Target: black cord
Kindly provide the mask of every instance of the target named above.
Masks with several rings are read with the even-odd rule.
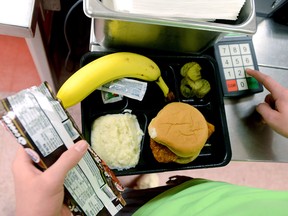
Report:
[[[70,15],[73,11],[79,4],[83,2],[83,0],[78,0],[69,10],[67,13],[67,14],[64,21],[64,35],[65,39],[68,49],[68,53],[66,57],[64,65],[65,65],[65,69],[67,69],[68,60],[69,60],[71,53],[71,46],[68,39],[67,32],[67,22]]]

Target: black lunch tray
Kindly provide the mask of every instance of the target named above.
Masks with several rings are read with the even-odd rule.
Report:
[[[166,83],[175,95],[175,101],[185,102],[197,108],[205,116],[206,120],[215,126],[215,131],[207,141],[205,145],[197,159],[187,164],[166,163],[160,163],[155,160],[151,151],[149,143],[150,138],[147,131],[147,127],[152,118],[168,103],[165,100],[162,92],[155,82],[148,82],[147,90],[142,102],[124,97],[122,101],[109,104],[103,104],[100,91],[96,90],[81,102],[82,128],[82,132],[86,140],[90,142],[91,125],[96,118],[102,115],[114,113],[121,113],[126,109],[130,109],[136,115],[140,125],[145,134],[142,140],[142,145],[139,162],[136,167],[124,170],[113,170],[117,176],[160,172],[180,170],[204,168],[225,166],[231,159],[231,149],[226,119],[219,75],[216,64],[210,56],[180,56],[148,54],[146,56],[152,59],[158,65],[161,70],[161,74]],[[194,99],[184,99],[179,91],[179,85],[181,78],[180,69],[186,62],[195,61],[202,67],[201,73],[203,78],[209,80],[211,87],[211,91],[202,99],[192,98]],[[89,52],[82,57],[80,65],[81,67],[94,60],[112,52]]]

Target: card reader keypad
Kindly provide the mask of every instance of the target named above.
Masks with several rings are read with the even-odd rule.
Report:
[[[259,87],[257,82],[254,78],[250,76],[245,72],[245,68],[255,69],[253,59],[252,57],[249,43],[241,43],[239,44],[224,44],[218,46],[222,65],[227,87],[228,92],[232,92],[250,89],[255,89]]]

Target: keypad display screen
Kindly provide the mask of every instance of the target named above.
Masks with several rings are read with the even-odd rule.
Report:
[[[245,71],[246,68],[249,68],[258,70],[258,66],[254,49],[251,37],[240,37],[235,38],[223,39],[215,44],[215,56],[218,64],[221,77],[224,96],[242,96],[259,92],[263,91],[262,85],[255,79],[247,74]]]

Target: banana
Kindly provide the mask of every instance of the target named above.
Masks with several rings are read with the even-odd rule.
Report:
[[[61,100],[63,106],[66,108],[70,107],[80,102],[95,90],[104,84],[114,80],[126,77],[135,78],[147,81],[156,81],[157,84],[164,93],[165,98],[167,98],[169,94],[169,89],[163,79],[162,79],[160,70],[156,63],[150,59],[142,55],[134,53],[126,52],[116,52],[118,53],[109,54],[99,58],[93,61],[81,68],[77,71],[62,85],[57,94],[57,98]]]

